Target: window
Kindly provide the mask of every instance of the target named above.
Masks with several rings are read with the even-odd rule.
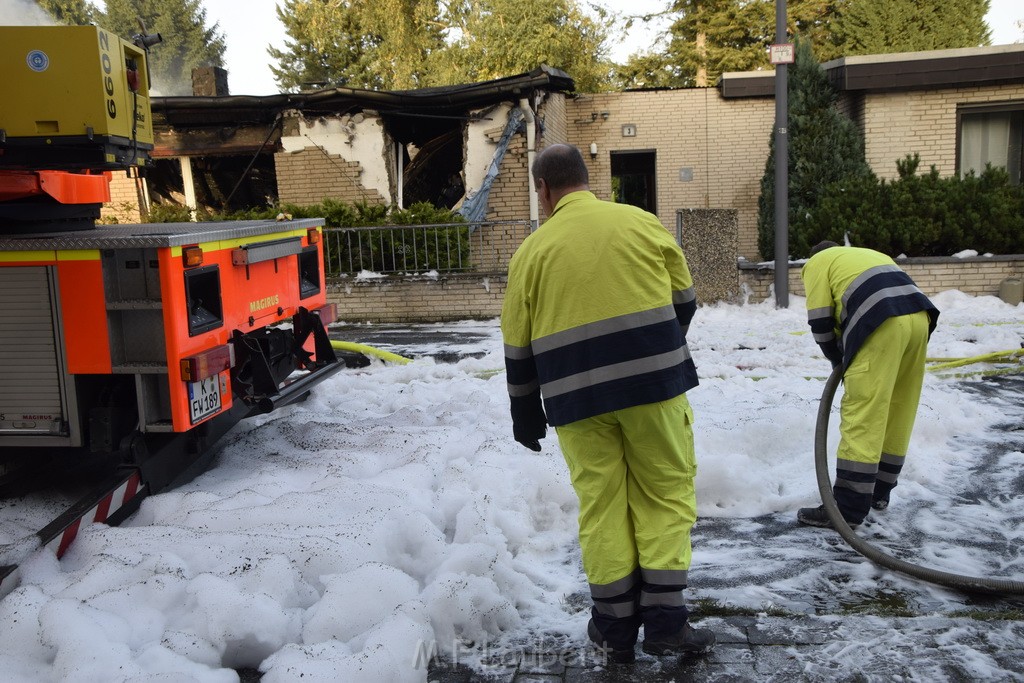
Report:
[[[997,105],[962,107],[958,110],[958,172],[963,175],[973,170],[977,175],[984,171],[986,164],[1007,169],[1012,184],[1020,184],[1022,172],[1022,142],[1024,138],[1024,101]]]
[[[633,151],[625,152],[613,151],[611,156],[612,193],[614,202],[633,205],[655,214],[657,210],[655,180],[655,167],[656,153],[652,151]]]

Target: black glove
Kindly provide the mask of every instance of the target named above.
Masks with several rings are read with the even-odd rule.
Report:
[[[835,340],[831,340],[830,342],[818,343],[823,353],[831,363],[833,368],[843,363],[844,356],[838,344]]]
[[[535,452],[542,451],[538,440],[546,436],[546,418],[543,409],[539,390],[525,396],[513,397],[510,400],[511,415],[513,424],[513,434],[515,441]]]

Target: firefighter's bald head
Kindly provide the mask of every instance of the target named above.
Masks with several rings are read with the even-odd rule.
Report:
[[[535,187],[545,212],[549,216],[562,197],[569,193],[589,189],[589,173],[580,151],[576,147],[565,144],[555,144],[547,147],[537,156],[532,167]]]

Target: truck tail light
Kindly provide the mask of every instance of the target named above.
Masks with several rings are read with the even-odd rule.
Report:
[[[185,268],[194,267],[203,264],[203,251],[199,246],[182,247],[182,257]]]
[[[321,234],[319,228],[311,228],[307,230],[307,245],[313,245],[319,243],[321,240]]]
[[[337,304],[333,303],[328,304],[315,310],[311,311],[318,316],[325,327],[337,320],[338,314]]]
[[[182,381],[196,382],[217,374],[234,366],[235,362],[233,346],[229,344],[212,348],[194,355],[180,359]]]

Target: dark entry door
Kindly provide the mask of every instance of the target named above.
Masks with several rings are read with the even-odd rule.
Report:
[[[634,205],[655,214],[657,213],[656,190],[655,180],[656,154],[654,150],[643,150],[639,151],[611,151],[611,167],[613,198],[615,202]]]

